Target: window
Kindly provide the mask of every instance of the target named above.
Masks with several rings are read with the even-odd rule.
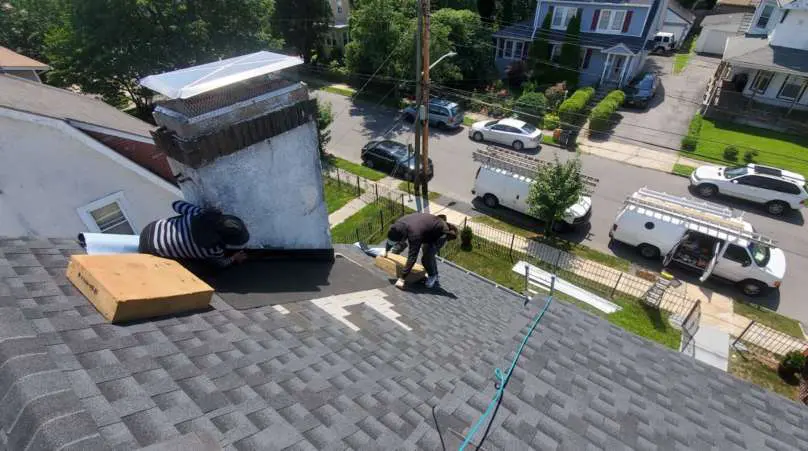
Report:
[[[787,76],[777,96],[779,98],[787,100],[797,100],[804,91],[806,81],[803,77]]]
[[[767,89],[770,83],[773,76],[773,72],[763,71],[758,71],[753,81],[751,89],[753,91],[760,94],[764,93]]]
[[[597,31],[608,33],[618,33],[622,31],[626,16],[626,12],[622,10],[601,10],[597,26]]]
[[[766,187],[775,191],[788,194],[800,194],[800,190],[799,187],[792,183],[781,180],[772,179],[768,179],[767,182],[768,182]]]
[[[571,20],[577,13],[577,8],[573,7],[555,7],[553,13],[553,17],[551,25],[552,29],[565,30]]]
[[[754,187],[767,187],[767,179],[764,177],[751,175],[752,176],[741,177],[737,179],[738,183],[742,185]]]
[[[561,53],[562,48],[562,44],[550,44],[551,46],[550,60],[553,62],[557,62],[559,60]]]
[[[581,69],[588,69],[593,51],[593,49],[589,48],[583,50],[584,54],[583,53],[582,60]]]
[[[514,41],[508,40],[505,41],[504,50],[504,58],[508,59],[512,59],[513,57],[513,47]]]
[[[521,41],[517,41],[515,42],[514,51],[514,59],[520,59],[522,58],[523,50],[523,42]]]
[[[135,234],[135,228],[126,213],[126,201],[121,191],[93,202],[77,209],[77,212],[84,223],[88,228],[92,232],[115,234]]]
[[[343,12],[342,0],[337,0],[336,3],[336,12],[341,15]]]
[[[751,259],[746,249],[742,247],[733,244],[729,244],[727,249],[724,254],[724,258],[731,261],[738,263],[742,265],[746,265],[751,264]]]
[[[770,4],[766,4],[763,8],[756,24],[756,28],[766,28],[774,10],[774,6]]]

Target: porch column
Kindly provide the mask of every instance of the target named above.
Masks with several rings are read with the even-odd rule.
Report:
[[[622,87],[627,69],[628,67],[632,62],[634,57],[630,56],[626,58],[626,62],[623,67],[618,84],[618,88]]]
[[[612,54],[607,53],[606,55],[606,59],[604,63],[602,73],[599,81],[602,83],[605,76],[606,71],[609,65],[612,55]]]

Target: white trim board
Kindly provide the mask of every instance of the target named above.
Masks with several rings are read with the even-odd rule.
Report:
[[[125,168],[130,170],[152,183],[165,190],[175,196],[183,199],[183,195],[180,189],[125,157],[121,155],[73,127],[64,121],[34,114],[23,112],[8,108],[0,107],[0,117],[6,117],[12,119],[19,120],[52,127],[79,141],[89,148],[107,157],[116,162]]]

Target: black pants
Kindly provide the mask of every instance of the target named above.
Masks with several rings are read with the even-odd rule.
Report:
[[[433,243],[423,243],[421,246],[421,262],[429,276],[437,276],[438,274],[437,262],[436,257],[440,250],[446,243],[446,237],[442,237]],[[391,249],[391,252],[395,254],[400,254],[406,249],[408,245],[406,241],[395,244]]]

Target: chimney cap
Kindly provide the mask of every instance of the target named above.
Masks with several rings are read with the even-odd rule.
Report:
[[[304,63],[301,58],[265,51],[260,51],[254,53],[155,75],[148,76],[140,80],[140,85],[157,92],[171,99],[185,99],[252,78],[268,74]]]

